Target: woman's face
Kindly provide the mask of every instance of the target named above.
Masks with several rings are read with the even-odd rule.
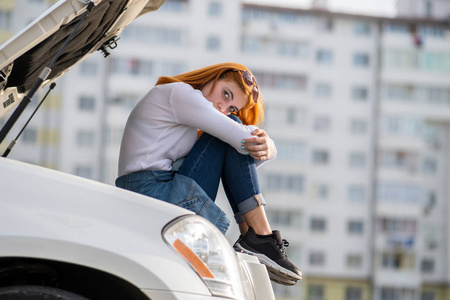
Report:
[[[247,97],[240,87],[239,84],[234,81],[227,80],[223,79],[219,79],[216,83],[214,90],[211,91],[213,81],[208,82],[201,90],[204,97],[213,104],[214,107],[220,112],[228,116],[231,113],[236,112],[244,108],[247,103]]]

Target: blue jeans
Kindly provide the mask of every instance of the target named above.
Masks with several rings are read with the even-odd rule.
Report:
[[[192,211],[208,220],[216,226],[221,232],[225,234],[231,222],[224,212],[214,203],[197,183],[192,179],[174,172],[159,170],[144,170],[121,176],[116,179],[116,186],[122,188],[158,199]]]
[[[222,141],[204,132],[185,159],[179,170],[179,174],[191,178],[208,194],[209,198],[215,200],[221,178],[226,195],[235,215],[236,222],[241,223],[245,221],[243,215],[249,211],[257,207],[265,204],[265,200],[261,194],[254,159],[248,155],[243,155],[236,151],[233,147]],[[237,117],[233,115],[228,116],[237,122],[241,122]]]
[[[237,223],[245,222],[243,214],[261,205],[265,205],[265,201],[260,192],[255,163],[252,157],[238,153],[235,149],[226,143],[204,132],[185,159],[175,162],[173,171],[151,170],[141,171],[119,177],[116,181],[116,186],[123,188],[174,204],[190,210],[212,222],[219,229],[225,234],[231,222],[223,211],[214,203],[221,178],[226,195],[235,215]],[[236,116],[230,115],[235,121],[241,122]],[[181,167],[175,166],[182,161]]]

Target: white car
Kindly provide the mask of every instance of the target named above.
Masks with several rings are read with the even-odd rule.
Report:
[[[123,300],[174,299],[275,299],[266,269],[255,257],[235,252],[223,234],[209,222],[191,212],[167,203],[108,185],[2,157],[0,161],[0,299]],[[113,47],[117,36],[133,20],[144,13],[158,9],[163,4],[162,0],[99,0],[90,2],[79,0],[61,0],[34,22],[0,47],[0,116],[11,112],[8,120],[0,133],[0,143],[4,141],[7,134],[35,92],[64,74],[69,68],[100,48],[106,54],[109,47]],[[60,50],[69,38],[66,48]],[[7,156],[10,146],[3,156]]]

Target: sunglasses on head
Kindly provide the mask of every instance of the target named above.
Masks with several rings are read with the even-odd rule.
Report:
[[[252,98],[255,104],[257,102],[259,95],[259,88],[254,77],[253,76],[250,71],[246,70],[234,70],[241,72],[242,76],[244,82],[247,86],[252,87]]]

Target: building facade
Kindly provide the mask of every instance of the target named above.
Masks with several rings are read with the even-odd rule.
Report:
[[[279,229],[289,241],[288,254],[304,273],[304,280],[292,288],[273,284],[278,299],[329,300],[445,300],[450,298],[450,204],[450,29],[445,15],[446,1],[427,1],[444,5],[434,14],[435,6],[429,6],[426,15],[410,11],[414,1],[399,1],[399,18],[389,18],[329,12],[325,10],[284,8],[239,1],[168,0],[158,12],[141,17],[124,30],[116,47],[106,59],[99,52],[82,62],[57,83],[57,87],[44,108],[30,124],[11,157],[55,168],[67,172],[112,184],[116,176],[120,140],[127,117],[136,103],[154,84],[159,76],[176,74],[207,65],[227,61],[241,62],[252,70],[263,93],[266,105],[266,119],[263,126],[277,143],[278,153],[276,161],[264,165],[259,171],[264,195],[268,202],[267,213],[273,227]],[[17,8],[30,4],[44,8],[55,1],[18,0],[0,4],[0,37],[4,40],[11,31],[17,31],[36,16],[37,8],[16,20]],[[238,237],[234,226],[229,235],[230,241]],[[226,207],[222,193],[218,201]]]

